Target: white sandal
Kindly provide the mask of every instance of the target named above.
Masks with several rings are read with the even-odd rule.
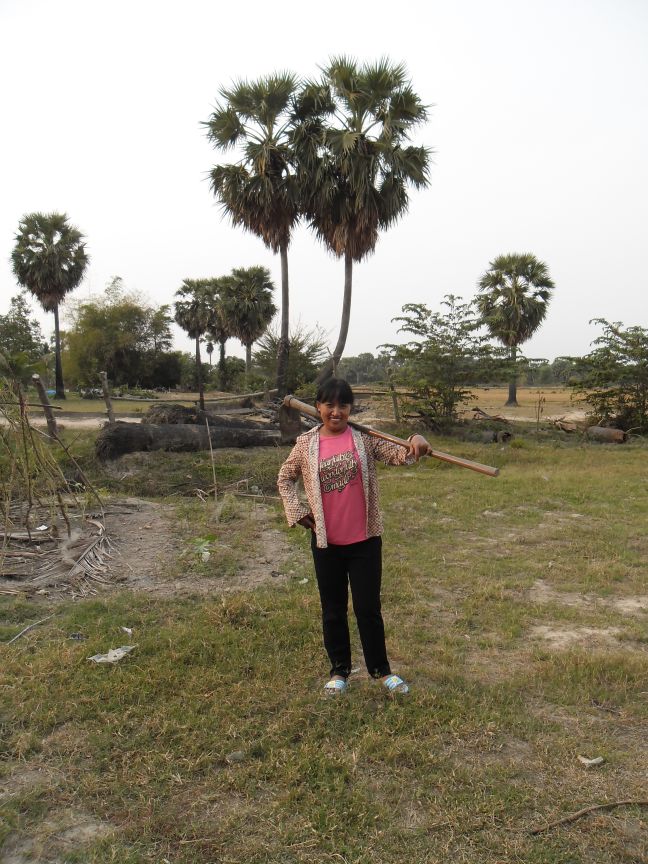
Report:
[[[390,693],[409,694],[409,687],[398,675],[392,674],[383,681],[383,684]]]
[[[324,688],[325,695],[335,696],[340,695],[349,689],[348,681],[344,679],[334,678],[327,682]]]

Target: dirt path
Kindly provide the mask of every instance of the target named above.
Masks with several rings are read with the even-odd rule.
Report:
[[[269,584],[280,584],[289,578],[284,565],[288,556],[288,547],[282,532],[272,525],[272,508],[261,503],[251,507],[247,516],[254,523],[255,545],[247,553],[244,568],[235,573],[219,578],[200,578],[188,568],[179,569],[176,562],[183,549],[183,542],[178,536],[178,520],[176,508],[171,504],[161,504],[141,499],[129,498],[111,508],[106,517],[106,529],[115,547],[113,578],[120,587],[144,591],[153,591],[159,596],[197,594],[229,593]]]

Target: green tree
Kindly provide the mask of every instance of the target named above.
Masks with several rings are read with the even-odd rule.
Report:
[[[34,361],[40,359],[49,350],[36,319],[30,318],[31,313],[24,292],[20,292],[10,299],[10,306],[6,315],[0,315],[0,344],[5,354],[10,355],[25,354],[29,359]]]
[[[299,190],[294,168],[290,137],[292,101],[297,84],[295,76],[289,73],[278,73],[252,82],[240,81],[220,92],[223,102],[218,105],[206,124],[208,137],[217,149],[224,151],[238,147],[242,156],[236,163],[215,166],[211,172],[211,189],[236,227],[240,226],[261,238],[266,246],[281,256],[281,334],[276,363],[276,381],[280,394],[285,394],[289,344],[289,302],[288,253],[292,230],[300,216]]]
[[[66,347],[64,353],[69,376],[79,385],[89,387],[98,386],[100,371],[105,371],[113,385],[172,386],[164,377],[164,370],[173,370],[173,364],[162,360],[166,353],[163,349],[171,344],[171,318],[168,306],[152,307],[136,292],[125,290],[121,279],[117,277],[110,282],[102,296],[89,298],[72,304],[68,315],[69,325],[66,331]],[[177,372],[172,377],[177,378]]]
[[[335,256],[344,258],[344,290],[340,331],[333,353],[320,375],[322,380],[334,371],[344,351],[350,319],[353,265],[373,252],[381,229],[388,229],[407,211],[409,199],[408,187],[423,188],[429,183],[429,148],[408,144],[412,131],[427,118],[427,110],[412,88],[404,66],[385,59],[360,66],[349,57],[336,57],[323,69],[323,80],[304,85],[297,101],[296,117],[299,123],[294,133],[294,147],[298,160],[304,214],[317,236]]]
[[[89,260],[85,247],[84,236],[74,226],[70,225],[66,215],[57,213],[45,214],[38,212],[27,215],[20,221],[12,254],[13,271],[20,285],[28,289],[37,299],[46,311],[54,313],[55,330],[56,380],[56,398],[65,399],[61,359],[61,344],[59,324],[59,306],[67,294],[79,285],[82,280]]]
[[[484,323],[492,336],[508,348],[512,368],[507,405],[517,407],[517,357],[518,347],[532,336],[545,318],[549,301],[555,286],[549,275],[547,265],[529,253],[500,255],[491,262],[489,268],[479,281],[479,292],[475,301]]]
[[[293,393],[314,381],[318,370],[327,355],[326,334],[318,328],[307,329],[299,323],[290,333],[290,342],[289,359],[286,380],[288,391]],[[267,380],[271,381],[281,336],[270,327],[259,340],[253,356],[253,361],[256,371]]]
[[[177,300],[175,304],[175,320],[188,334],[190,338],[195,339],[195,355],[196,371],[200,409],[205,410],[203,383],[203,373],[200,354],[200,341],[204,334],[213,329],[216,322],[215,317],[216,298],[215,279],[185,279],[181,287],[176,293]]]
[[[591,405],[600,422],[612,424],[627,431],[631,430],[642,433],[648,433],[648,329],[637,326],[626,327],[620,322],[610,322],[605,319],[594,319],[592,323],[600,324],[603,329],[602,335],[596,338],[593,343],[596,347],[583,358],[562,358],[571,361],[571,377],[567,383],[581,399]]]
[[[338,374],[353,384],[387,381],[388,377],[388,359],[383,356],[376,357],[368,351],[353,357],[344,357],[338,366]]]
[[[166,304],[157,308],[149,310],[148,327],[152,346],[153,353],[156,354],[169,351],[172,345],[171,325],[173,318],[170,314],[170,306]]]
[[[252,346],[265,332],[277,310],[272,298],[274,287],[268,268],[260,266],[233,269],[231,275],[220,280],[220,297],[222,301],[226,318],[235,336],[242,342],[246,350],[246,375],[250,375],[252,362]]]
[[[407,304],[402,307],[403,315],[392,320],[401,324],[398,331],[414,335],[416,340],[400,345],[385,345],[393,361],[394,381],[403,385],[416,394],[415,407],[425,418],[435,424],[443,424],[455,418],[459,404],[473,398],[470,388],[480,383],[487,383],[501,376],[505,352],[488,344],[488,337],[479,333],[481,322],[472,303],[462,303],[458,297],[448,294],[441,303],[446,309],[441,312],[432,312],[425,304]]]

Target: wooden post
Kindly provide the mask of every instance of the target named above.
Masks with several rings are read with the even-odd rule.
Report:
[[[389,382],[389,387],[393,404],[394,413],[395,417],[395,421],[400,424],[401,420],[400,412],[398,402],[397,396],[394,385],[392,377],[391,372],[388,372]]]
[[[104,399],[107,407],[107,412],[109,423],[115,423],[115,417],[108,385],[107,374],[105,371],[99,373],[101,379]]]
[[[32,380],[37,390],[46,419],[48,432],[51,437],[55,439],[58,437],[57,427],[53,412],[49,402],[48,397],[43,384],[38,374],[32,375]]]

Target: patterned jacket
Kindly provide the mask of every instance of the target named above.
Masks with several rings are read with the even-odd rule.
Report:
[[[287,519],[291,527],[311,512],[315,518],[316,545],[320,548],[328,547],[319,475],[319,432],[322,427],[318,426],[299,436],[293,449],[279,471],[278,480],[278,489],[282,499]],[[378,484],[375,464],[376,460],[392,465],[412,464],[415,460],[405,448],[363,433],[351,427],[351,431],[359,458],[366,505],[367,537],[378,536],[383,530],[378,498]],[[308,505],[300,502],[297,491],[297,480],[302,477]]]

